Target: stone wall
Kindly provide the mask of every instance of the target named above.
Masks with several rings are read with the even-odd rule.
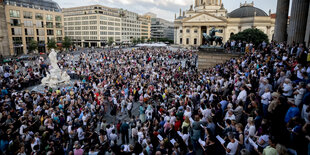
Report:
[[[218,64],[219,64],[223,63],[232,58],[237,58],[241,56],[240,54],[236,54],[220,53],[214,53],[202,52],[198,52],[198,69],[205,69],[213,67]]]
[[[10,54],[9,47],[8,34],[7,25],[6,21],[4,5],[0,2],[0,55],[5,56],[11,55]]]

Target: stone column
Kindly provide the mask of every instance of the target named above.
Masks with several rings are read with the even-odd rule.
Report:
[[[310,2],[309,4],[309,8],[308,17],[307,24],[307,28],[305,36],[305,38],[306,45],[309,49],[310,45]]]
[[[281,42],[286,41],[287,38],[285,38],[287,33],[287,26],[288,14],[290,2],[290,0],[278,0],[277,5],[276,19],[275,26],[275,36],[274,40],[278,42]]]
[[[309,4],[309,0],[293,0],[290,21],[288,36],[288,44],[290,44],[290,46],[293,42],[298,43],[302,43],[304,42],[306,27],[308,14]]]

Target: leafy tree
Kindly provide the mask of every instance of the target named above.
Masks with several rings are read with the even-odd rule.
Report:
[[[137,43],[141,43],[141,38],[139,36],[137,39]]]
[[[108,40],[108,45],[111,46],[112,45],[114,41],[112,37],[109,37]]]
[[[145,43],[146,38],[144,37],[141,38],[141,43]]]
[[[70,38],[66,36],[66,38],[65,36],[62,42],[63,49],[64,47],[67,51],[69,47],[70,48],[72,44],[72,43]]]
[[[28,48],[30,52],[34,51],[38,49],[38,45],[37,41],[36,41],[32,39],[32,41],[31,39],[28,45]]]
[[[270,41],[268,40],[268,36],[262,31],[256,28],[251,28],[247,29],[243,31],[231,36],[230,39],[230,40],[234,40],[238,41],[239,40],[244,41],[251,42],[257,46],[258,45],[264,41],[266,42]]]
[[[132,41],[133,44],[137,44],[137,39],[135,38],[133,38]]]
[[[49,40],[47,44],[47,48],[50,50],[51,49],[56,49],[57,48],[55,38],[53,38]]]

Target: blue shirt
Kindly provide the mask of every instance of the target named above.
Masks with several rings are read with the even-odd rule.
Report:
[[[299,108],[297,107],[290,107],[287,112],[285,118],[285,122],[288,123],[289,122],[291,118],[298,116],[300,113]]]

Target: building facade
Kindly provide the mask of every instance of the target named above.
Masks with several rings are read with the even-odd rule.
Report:
[[[146,41],[151,38],[151,17],[147,15],[141,15],[143,16],[139,16],[139,20],[141,21],[141,30],[140,35],[141,33],[141,39],[145,39],[143,40]]]
[[[99,5],[92,5],[90,6],[86,6],[70,8],[64,8],[63,11],[64,17],[65,35],[71,38],[74,43],[78,46],[85,47],[91,47],[93,46],[98,47],[106,45],[110,39],[116,42],[121,42],[121,20],[120,15],[118,9],[111,8]]]
[[[6,20],[4,5],[3,0],[0,0],[0,55],[4,56],[8,56],[11,55],[10,52],[9,48],[8,33],[7,25]]]
[[[8,32],[9,44],[10,55],[14,55],[25,54],[29,53],[28,46],[31,40],[34,40],[38,42],[38,52],[47,52],[47,44],[49,40],[54,39],[58,42],[62,40],[64,36],[63,17],[61,10],[57,3],[50,0],[4,0],[5,8],[5,12]]]
[[[230,36],[237,33],[249,28],[256,28],[262,30],[268,36],[269,40],[272,40],[274,31],[275,20],[269,11],[269,15],[262,10],[258,8],[254,7],[254,3],[248,3],[240,4],[240,8],[237,9],[229,13],[227,11],[224,7],[221,0],[195,0],[195,6],[190,6],[190,9],[186,11],[180,11],[179,16],[175,16],[174,27],[174,40],[176,44],[187,46],[199,46],[205,44],[205,40],[202,35],[203,32],[209,34],[209,30],[213,28],[213,27],[221,31],[215,35],[223,37],[223,42],[229,41]]]
[[[126,43],[127,42],[132,42],[133,40],[134,39],[141,38],[141,26],[142,22],[139,19],[139,15],[136,13],[126,10],[120,9],[121,19],[121,29],[122,39],[121,41]]]
[[[151,38],[157,40],[159,39],[163,39],[174,40],[174,26],[173,22],[168,21],[160,18],[151,18]]]

